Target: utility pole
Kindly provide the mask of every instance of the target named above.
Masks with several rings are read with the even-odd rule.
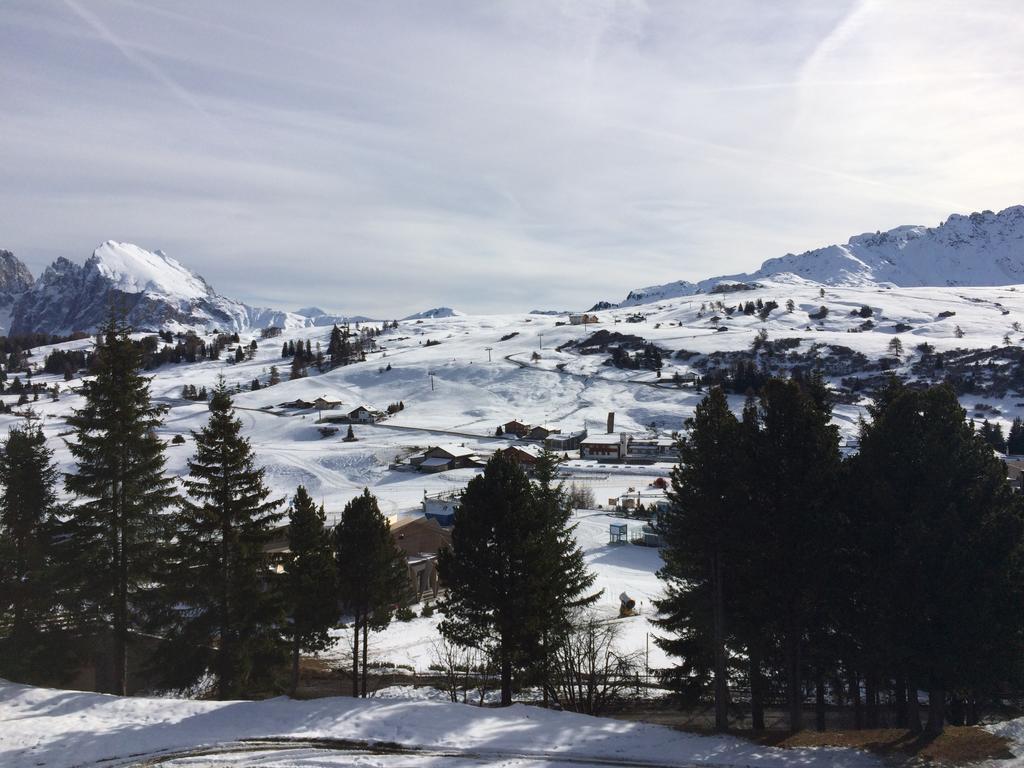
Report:
[[[649,662],[649,646],[650,632],[646,633],[645,646],[645,685],[649,687],[649,675],[650,671]]]
[[[539,333],[538,335],[539,339],[539,349],[543,349],[543,333]]]
[[[488,361],[490,364],[491,360],[491,353],[493,348],[489,346],[484,349],[487,351],[488,355]]]
[[[432,372],[428,372],[429,378],[430,376],[431,388],[432,392],[435,390],[434,381],[435,372],[431,371]]]

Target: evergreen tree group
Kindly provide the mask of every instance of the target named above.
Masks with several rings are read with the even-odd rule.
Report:
[[[193,434],[196,446],[179,496],[175,479],[166,472],[163,441],[158,437],[164,410],[151,402],[148,380],[142,376],[145,352],[126,325],[112,318],[98,335],[89,359],[96,377],[84,385],[85,404],[68,419],[74,429],[67,441],[77,470],[62,478],[72,499],[66,507],[57,504],[57,471],[41,428],[34,422],[12,429],[0,449],[0,619],[0,676],[31,682],[60,683],[84,666],[96,669],[96,688],[122,695],[138,689],[143,678],[150,683],[187,690],[211,675],[217,697],[226,698],[276,689],[290,656],[290,691],[297,689],[300,654],[321,651],[332,641],[328,633],[351,611],[362,647],[362,665],[354,670],[353,691],[365,695],[368,632],[385,626],[409,595],[407,565],[369,491],[349,503],[335,531],[325,528],[325,513],[300,485],[284,518],[281,500],[273,499],[234,409],[230,390],[222,378],[211,394],[208,424]],[[188,384],[185,397],[206,394]]]
[[[1013,680],[1020,660],[1015,649],[1024,632],[1021,607],[1024,506],[1007,482],[1005,468],[983,436],[972,429],[951,388],[912,389],[894,382],[880,394],[861,427],[860,452],[842,461],[827,392],[815,378],[801,382],[770,379],[736,418],[720,388],[713,389],[699,406],[680,445],[680,463],[673,472],[670,511],[662,517],[665,595],[658,603],[660,624],[667,633],[656,641],[681,662],[667,677],[680,693],[693,699],[709,694],[716,700],[716,727],[725,730],[734,689],[746,690],[755,728],[763,728],[766,702],[774,696],[786,701],[791,729],[802,729],[805,699],[813,697],[816,726],[824,730],[827,702],[851,703],[858,726],[878,727],[883,696],[894,703],[897,724],[921,731],[916,692],[929,691],[928,731],[938,733],[944,725],[947,704],[956,703],[956,721],[969,720],[981,695]]]
[[[164,409],[151,403],[148,380],[141,375],[141,352],[131,339],[127,325],[112,319],[102,331],[92,358],[97,361],[96,377],[85,386],[85,405],[68,419],[75,435],[67,444],[78,466],[65,479],[66,490],[76,498],[62,532],[64,539],[62,546],[75,577],[68,580],[72,591],[72,618],[78,634],[92,637],[98,643],[109,643],[107,690],[124,696],[128,689],[128,657],[130,636],[144,630],[146,613],[154,597],[153,588],[167,571],[167,543],[171,540],[170,517],[163,513],[178,502],[174,482],[165,472],[164,446],[155,432],[162,422]]]
[[[218,697],[225,700],[251,689],[260,682],[255,676],[276,666],[284,650],[280,634],[286,610],[265,550],[283,513],[278,511],[282,500],[271,499],[247,438],[241,435],[242,426],[232,407],[231,397],[222,378],[211,395],[209,424],[195,434],[196,454],[188,461],[189,473],[184,483],[187,494],[174,515],[173,567],[164,574],[165,585],[163,634],[169,639],[164,645],[162,668],[169,683],[182,687],[199,678],[207,668],[216,671]]]
[[[29,424],[12,428],[0,450],[0,561],[6,565],[0,570],[0,677],[15,679],[38,678],[53,680],[50,671],[61,666],[63,628],[53,618],[53,582],[57,573],[54,560],[53,540],[59,522],[56,491],[57,471],[40,426]]]

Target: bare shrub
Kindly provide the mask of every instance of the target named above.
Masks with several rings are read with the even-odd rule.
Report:
[[[599,715],[628,690],[635,686],[642,659],[640,653],[624,653],[618,648],[619,624],[588,614],[581,614],[561,641],[550,659],[548,673],[548,694],[563,709],[591,715]]]

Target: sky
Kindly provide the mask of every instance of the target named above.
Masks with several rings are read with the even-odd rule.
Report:
[[[0,19],[0,247],[13,251],[37,274],[58,255],[81,262],[107,238],[163,250],[205,277],[220,293],[252,303],[291,309],[303,306],[388,317],[441,305],[479,313],[588,307],[598,300],[621,300],[631,288],[755,269],[765,259],[904,224],[936,224],[948,215],[1024,203],[1024,7],[1019,0],[650,0],[429,0],[246,0],[1,0]]]

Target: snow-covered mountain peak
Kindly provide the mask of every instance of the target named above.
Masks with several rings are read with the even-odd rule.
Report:
[[[798,254],[791,253],[764,261],[758,271],[713,277],[696,283],[681,281],[633,290],[619,306],[630,306],[715,290],[720,283],[750,283],[762,279],[785,279],[786,274],[826,285],[865,286],[875,284],[905,287],[956,286],[992,286],[1024,283],[1024,205],[1015,205],[997,213],[988,210],[969,214],[953,214],[937,226],[906,225],[851,237],[843,244],[835,244]]]
[[[460,311],[447,307],[439,307],[426,310],[404,317],[403,320],[433,319],[454,317],[464,315]]]
[[[122,308],[130,325],[140,331],[193,329],[239,331],[272,326],[289,329],[343,322],[345,318],[327,314],[313,306],[297,313],[252,306],[218,294],[205,279],[162,251],[151,251],[130,243],[106,240],[82,265],[61,257],[54,261],[33,285],[29,274],[11,312],[10,333],[16,335],[35,333],[67,334],[76,331],[93,331],[105,321],[112,305]],[[4,263],[0,258],[0,286],[2,282]],[[3,321],[2,295],[0,296],[0,325]]]
[[[110,281],[112,287],[122,292],[131,294],[142,293],[159,294],[165,297],[192,300],[208,296],[214,293],[205,280],[188,269],[176,260],[167,256],[161,251],[152,252],[133,244],[108,240],[95,250],[85,266],[87,270],[93,269]]]

